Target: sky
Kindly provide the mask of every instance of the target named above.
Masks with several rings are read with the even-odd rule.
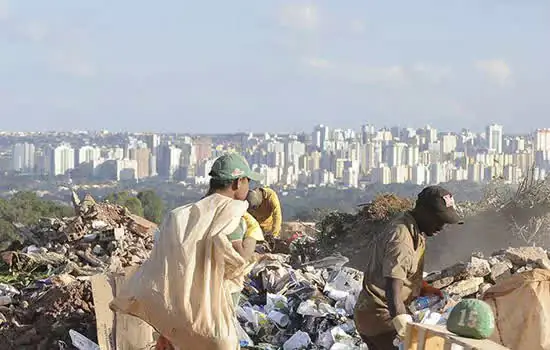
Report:
[[[417,127],[429,124],[443,130],[480,129],[491,123],[503,124],[505,132],[528,132],[539,127],[550,126],[550,0],[472,0],[330,1],[272,0],[256,1],[166,0],[158,2],[138,0],[0,0],[0,130],[113,130],[197,133],[310,131],[317,123],[336,128],[358,128],[362,125]]]

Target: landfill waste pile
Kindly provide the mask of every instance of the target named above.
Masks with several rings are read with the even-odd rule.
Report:
[[[246,335],[242,336],[241,346],[250,349],[282,349],[286,350],[305,349],[366,349],[356,331],[352,317],[355,304],[361,288],[362,275],[360,271],[344,266],[349,260],[345,257],[337,255],[306,263],[296,270],[290,266],[290,255],[276,254],[265,254],[259,260],[247,279],[240,304],[237,310],[237,317]]]
[[[153,235],[156,225],[142,218],[131,214],[127,209],[117,205],[96,202],[89,194],[82,201],[73,193],[76,216],[69,218],[44,218],[34,227],[18,227],[21,239],[1,254],[0,267],[0,343],[7,349],[72,349],[69,330],[78,332],[92,340],[97,340],[93,301],[89,277],[98,273],[119,271],[125,267],[141,264],[148,257],[153,245]]]
[[[290,256],[281,254],[265,254],[250,273],[237,313],[242,328],[247,334],[242,336],[242,345],[250,349],[282,349],[286,350],[307,349],[339,349],[346,350],[361,349],[362,343],[356,331],[353,319],[353,309],[361,288],[362,275],[360,271],[346,266],[348,259],[340,255],[336,255],[307,263],[295,269],[289,265]],[[444,298],[434,297],[420,297],[408,306],[416,322],[445,326],[453,307],[463,299],[479,299],[488,288],[508,276],[537,268],[550,269],[550,262],[547,251],[539,247],[520,247],[500,250],[487,257],[475,252],[469,261],[457,263],[447,268],[426,275],[425,279],[433,286],[443,291]]]

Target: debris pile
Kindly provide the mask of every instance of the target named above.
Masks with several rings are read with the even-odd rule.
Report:
[[[237,316],[242,327],[248,336],[248,342],[241,344],[249,348],[264,349],[331,349],[335,343],[346,349],[361,349],[362,343],[356,331],[352,317],[354,306],[361,288],[362,273],[357,270],[343,266],[348,262],[347,258],[337,255],[304,264],[298,269],[293,269],[289,264],[290,256],[280,254],[265,254],[259,261],[251,272],[245,286],[240,305],[237,309]]]
[[[440,271],[429,274],[426,279],[434,287],[442,290],[450,295],[454,295],[463,298],[478,298],[493,285],[512,274],[519,273],[537,268],[550,269],[550,263],[548,252],[539,247],[521,247],[517,248],[509,248],[495,252],[491,256],[486,258],[481,254],[473,254],[469,262],[460,262]]]
[[[44,218],[34,227],[19,227],[20,240],[1,254],[0,267],[0,341],[15,349],[25,349],[26,344],[34,344],[28,347],[36,350],[36,344],[45,344],[44,349],[64,347],[71,349],[68,329],[72,329],[92,339],[96,339],[95,321],[89,276],[105,272],[115,272],[125,267],[141,264],[148,256],[153,244],[153,235],[156,225],[142,218],[131,214],[126,208],[108,203],[97,203],[89,194],[81,202],[75,194],[73,200],[76,216],[71,218]],[[17,246],[24,247],[17,251]]]
[[[398,213],[412,208],[414,204],[413,199],[400,197],[393,194],[381,194],[370,202],[360,205],[361,209],[355,214],[335,212],[331,213],[324,217],[322,221],[318,223],[317,227],[319,231],[318,236],[318,241],[320,249],[323,255],[329,255],[336,251],[340,252],[343,255],[349,257],[351,266],[355,267],[359,267],[363,266],[363,261],[365,257],[362,253],[366,247],[367,243],[365,237],[372,233],[381,231],[386,224]]]

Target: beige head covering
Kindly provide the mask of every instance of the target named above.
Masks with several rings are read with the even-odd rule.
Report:
[[[250,208],[255,208],[261,205],[262,204],[263,198],[260,188],[257,188],[253,190],[250,190],[247,196],[247,200]]]

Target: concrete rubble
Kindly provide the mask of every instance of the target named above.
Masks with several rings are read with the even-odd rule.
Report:
[[[550,263],[549,257],[547,251],[540,247],[523,247],[513,248],[511,247],[494,253],[489,257],[485,258],[479,254],[472,256],[469,262],[460,262],[441,271],[431,273],[425,279],[435,287],[439,288],[451,295],[456,295],[460,297],[478,297],[492,285],[513,274],[519,273],[537,268],[549,269]]]
[[[69,218],[44,218],[34,227],[19,226],[20,241],[1,253],[0,268],[0,323],[0,343],[7,349],[73,349],[68,330],[76,331],[95,341],[97,340],[93,301],[89,277],[98,273],[118,271],[124,267],[141,264],[148,257],[153,245],[153,235],[157,225],[131,214],[127,209],[117,205],[97,202],[88,194],[81,202],[75,194],[73,200],[76,216]]]

